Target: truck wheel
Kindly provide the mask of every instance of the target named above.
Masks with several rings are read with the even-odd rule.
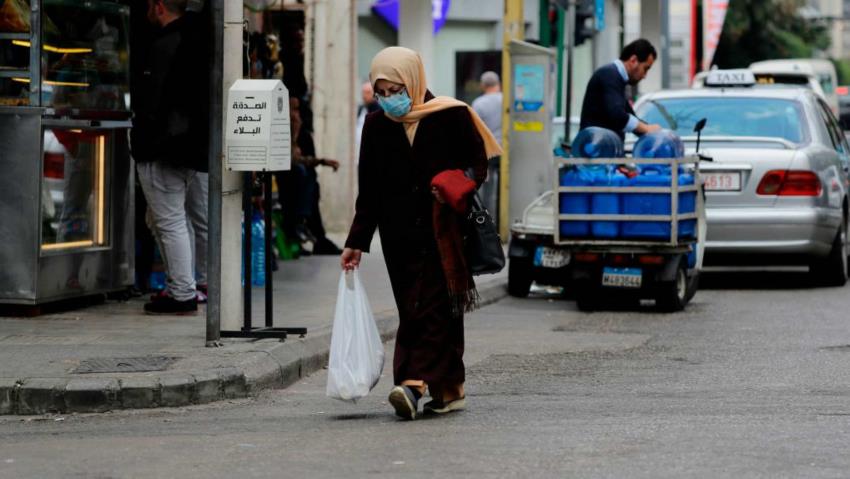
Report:
[[[813,262],[810,266],[810,274],[813,281],[824,286],[842,286],[847,282],[848,262],[848,253],[846,245],[846,222],[842,222],[834,240],[830,253],[826,258]]]
[[[522,258],[514,257],[510,259],[508,267],[508,291],[511,296],[523,298],[528,297],[530,290],[533,280],[533,266],[530,258]]]
[[[598,309],[600,304],[601,296],[600,288],[587,285],[582,286],[577,288],[576,293],[576,304],[579,311],[588,312],[592,312]]]
[[[656,306],[660,311],[667,312],[675,312],[683,310],[686,305],[693,295],[689,289],[693,284],[693,278],[688,279],[685,261],[679,263],[676,273],[675,281],[659,283],[659,290],[656,297]]]
[[[693,299],[698,289],[699,285],[699,279],[700,275],[699,271],[694,271],[688,280],[687,302]]]

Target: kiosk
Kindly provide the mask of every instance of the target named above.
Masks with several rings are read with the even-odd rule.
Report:
[[[4,173],[0,177],[0,303],[32,305],[68,298],[122,290],[134,283],[133,212],[133,177],[127,139],[130,125],[129,62],[129,7],[117,2],[98,0],[4,0],[0,12],[0,164]]]

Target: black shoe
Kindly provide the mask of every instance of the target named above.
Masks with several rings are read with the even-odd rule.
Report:
[[[395,386],[391,391],[388,398],[390,404],[394,407],[396,415],[405,419],[412,420],[417,417],[418,407],[418,400],[412,390],[406,386]]]
[[[198,306],[197,297],[184,301],[179,301],[169,296],[144,304],[144,310],[146,314],[153,315],[175,315],[188,316],[197,314]]]

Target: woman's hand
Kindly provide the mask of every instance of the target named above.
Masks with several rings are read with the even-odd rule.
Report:
[[[348,271],[352,271],[359,266],[362,254],[362,250],[349,248],[345,247],[341,255],[341,266],[343,270]]]

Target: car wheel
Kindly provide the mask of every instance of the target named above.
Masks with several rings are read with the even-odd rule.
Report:
[[[810,265],[810,273],[814,281],[825,286],[844,286],[847,280],[848,270],[847,228],[846,219],[841,225],[833,242],[829,255],[824,259],[817,261]]]
[[[508,269],[508,291],[511,296],[523,298],[528,296],[530,291],[531,285],[533,281],[533,266],[531,260],[527,258],[512,257],[509,262]]]
[[[675,312],[683,310],[695,292],[690,290],[694,285],[694,278],[688,278],[686,266],[683,260],[677,268],[674,281],[661,283],[656,297],[656,306],[660,311],[667,312]]]

